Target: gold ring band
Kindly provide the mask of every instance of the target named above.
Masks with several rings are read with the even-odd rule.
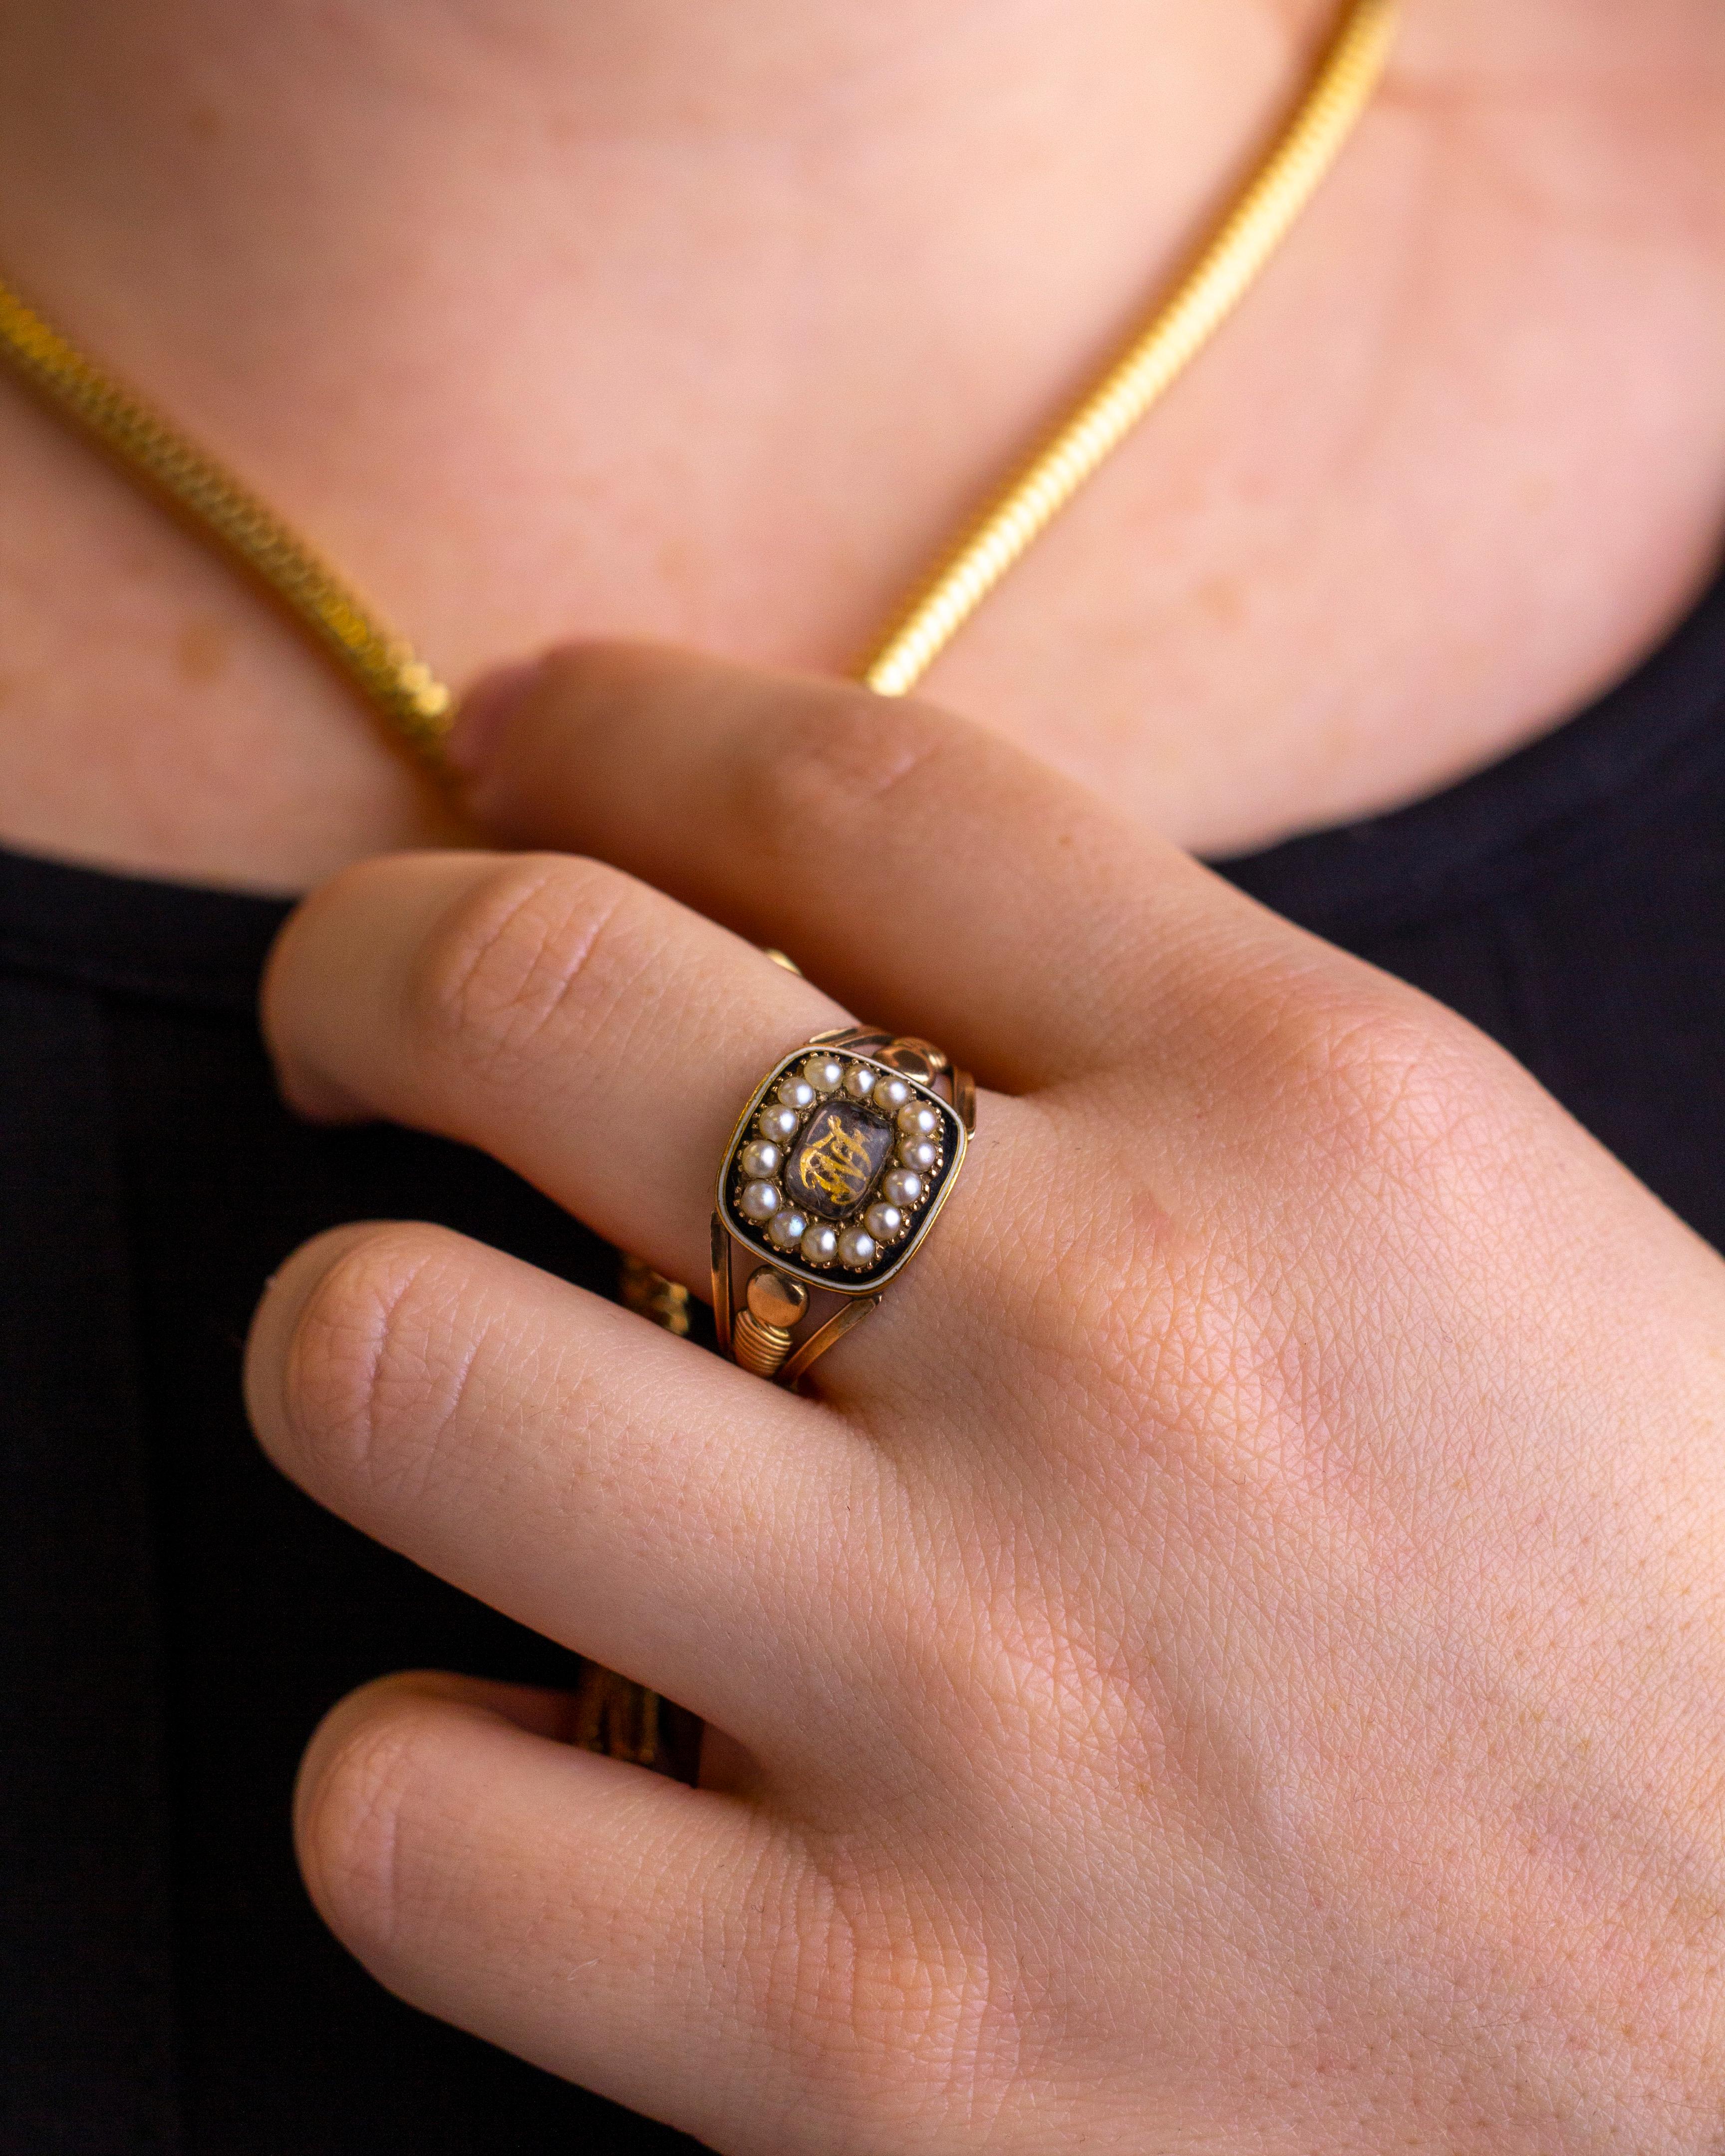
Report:
[[[976,1113],[973,1081],[928,1041],[853,1027],[817,1037],[777,1063],[750,1095],[721,1165],[712,1229],[714,1306],[718,1345],[743,1368],[780,1385],[794,1386],[818,1358],[873,1310],[922,1245],[961,1168]],[[571,1742],[688,1782],[698,1779],[702,1726],[698,1717],[631,1680],[587,1663],[572,1699]],[[629,1306],[679,1334],[688,1332],[687,1294],[637,1260],[626,1260],[622,1288]]]
[[[713,1306],[719,1346],[745,1369],[786,1386],[795,1385],[817,1359],[871,1312],[920,1248],[956,1180],[975,1119],[974,1082],[928,1041],[855,1026],[818,1036],[781,1060],[762,1077],[744,1106],[720,1168],[712,1230]]]

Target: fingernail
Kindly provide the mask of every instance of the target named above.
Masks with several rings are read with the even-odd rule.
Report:
[[[473,777],[483,767],[501,733],[511,712],[521,702],[539,675],[541,663],[537,660],[507,665],[483,675],[463,696],[444,746],[449,761],[461,773]]]

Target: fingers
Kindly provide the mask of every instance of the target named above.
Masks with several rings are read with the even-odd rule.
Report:
[[[580,1290],[447,1231],[412,1224],[336,1230],[297,1252],[272,1283],[256,1317],[247,1358],[248,1403],[260,1440],[280,1468],[321,1502],[384,1543],[533,1628],[675,1697],[750,1743],[770,1745],[798,1671],[829,1664],[850,1550],[865,1544],[871,1509],[870,1455],[839,1419],[673,1340]]]
[[[803,1869],[793,1845],[740,1804],[557,1743],[562,1703],[549,1696],[444,1676],[389,1679],[349,1697],[326,1719],[307,1752],[295,1800],[295,1837],[307,1887],[326,1922],[377,1979],[413,2004],[603,2094],[722,2144],[739,2115],[757,2119],[781,2073],[757,2001],[762,1942],[796,1936]]]
[[[793,1045],[845,1018],[826,998],[731,935],[611,868],[563,857],[460,855],[398,855],[360,865],[321,890],[293,916],[273,953],[264,989],[264,1025],[290,1099],[314,1112],[378,1114],[484,1147],[603,1234],[680,1280],[698,1285],[708,1278],[710,1224],[718,1168],[742,1106],[765,1070]]]
[[[1083,789],[983,731],[935,710],[840,685],[749,670],[645,647],[592,646],[565,649],[475,701],[471,728],[458,728],[453,752],[471,773],[470,805],[485,825],[511,843],[573,847],[610,860],[758,942],[778,946],[862,1017],[937,1040],[995,1086],[1014,1092],[1129,1055],[1154,1020],[1145,999],[1157,955],[1250,910],[1183,857],[1125,823]]]

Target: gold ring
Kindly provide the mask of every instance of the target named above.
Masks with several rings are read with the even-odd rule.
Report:
[[[774,1065],[748,1097],[720,1168],[712,1231],[714,1308],[719,1346],[746,1369],[788,1386],[875,1308],[921,1246],[956,1181],[975,1120],[975,1085],[930,1042],[859,1027],[819,1035]]]

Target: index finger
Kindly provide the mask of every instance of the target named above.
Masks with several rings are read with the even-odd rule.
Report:
[[[1155,1021],[1145,991],[1172,954],[1267,923],[1219,881],[1079,786],[979,727],[928,706],[832,682],[764,673],[646,646],[567,647],[476,696],[451,745],[480,819],[511,844],[571,847],[605,859],[759,943],[785,948],[830,994],[874,1022],[930,1036],[1002,1091],[1022,1091],[1129,1056]]]

